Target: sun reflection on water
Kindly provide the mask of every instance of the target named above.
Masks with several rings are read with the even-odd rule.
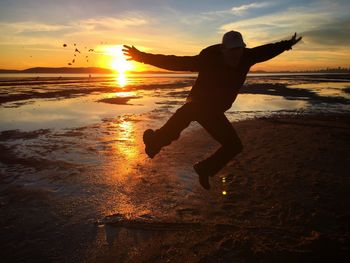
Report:
[[[139,178],[140,174],[139,167],[142,166],[145,160],[143,152],[143,144],[140,138],[141,131],[135,116],[131,115],[124,115],[124,116],[113,118],[110,122],[106,122],[108,129],[104,141],[107,141],[111,147],[106,150],[106,159],[104,163],[104,181],[115,190],[114,194],[110,195],[109,199],[110,206],[106,208],[106,214],[112,214],[116,213],[127,214],[134,214],[140,209],[139,206],[134,204],[133,195],[136,187],[140,182]]]
[[[117,74],[116,81],[118,85],[119,86],[123,88],[124,87],[128,84],[128,80],[127,75],[125,71],[121,71]]]
[[[124,118],[120,120],[120,121],[117,125],[117,129],[115,149],[117,151],[116,154],[123,157],[128,164],[129,165],[132,163],[136,162],[138,158],[140,150],[140,146],[138,144],[138,140],[136,140],[135,124],[130,120],[126,118]]]
[[[137,92],[131,91],[122,91],[120,92],[116,92],[112,94],[113,96],[120,97],[133,97],[137,96]]]

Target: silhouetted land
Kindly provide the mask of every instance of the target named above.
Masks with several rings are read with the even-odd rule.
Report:
[[[23,73],[46,73],[71,74],[112,74],[116,72],[108,68],[91,67],[35,67],[22,70],[4,69],[0,69],[0,74]],[[350,68],[343,68],[339,67],[337,68],[331,68],[315,70],[293,71],[274,71],[272,72],[260,70],[256,71],[252,71],[251,73],[339,73],[350,74]],[[169,73],[176,74],[176,72],[172,72],[162,70],[164,71],[151,71],[133,72],[136,73],[141,74],[158,73],[156,74],[163,73]],[[185,72],[177,72],[178,73],[187,73]]]
[[[110,69],[95,67],[59,67],[55,68],[47,67],[33,67],[35,68],[30,68],[22,70],[0,69],[0,74],[24,73],[43,74],[56,74],[54,73],[61,74],[113,74],[116,72]],[[143,71],[141,72],[137,72],[138,74],[159,73],[168,73],[170,72],[162,71]]]

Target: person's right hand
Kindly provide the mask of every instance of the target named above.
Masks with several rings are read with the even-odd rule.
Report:
[[[133,46],[131,47],[127,45],[123,45],[124,48],[122,50],[124,55],[128,57],[127,60],[129,61],[131,60],[140,61],[142,52],[138,50],[138,49]]]

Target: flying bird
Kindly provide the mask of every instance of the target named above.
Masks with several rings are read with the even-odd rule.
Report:
[[[67,44],[63,44],[63,47],[67,47]]]
[[[81,53],[76,47],[75,52]]]

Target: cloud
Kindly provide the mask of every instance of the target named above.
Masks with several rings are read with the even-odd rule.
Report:
[[[271,2],[254,2],[252,3],[239,6],[235,6],[229,9],[211,11],[203,12],[195,18],[199,18],[201,20],[214,20],[218,18],[232,17],[232,15],[241,16],[247,14],[249,10],[254,9],[262,8],[266,7],[271,6]]]
[[[314,44],[325,46],[336,46],[338,47],[343,46],[347,46],[349,49],[350,43],[350,19],[342,20],[327,24],[323,25],[316,29],[312,29],[304,32],[303,33],[309,43]]]
[[[303,42],[297,46],[301,49],[307,49],[307,45],[310,43],[316,48],[321,48],[327,46],[339,46],[336,48],[342,48],[349,44],[350,38],[348,33],[350,28],[349,24],[348,8],[349,4],[326,0],[319,2],[311,2],[302,6],[298,5],[294,7],[290,6],[282,10],[271,8],[267,8],[275,11],[268,13],[263,13],[259,11],[255,12],[250,12],[249,17],[238,18],[233,16],[230,23],[224,23],[218,27],[218,32],[221,34],[230,30],[236,30],[241,32],[244,36],[249,46],[270,42],[278,41],[290,37],[295,31],[303,36]],[[235,7],[235,10],[238,12],[255,8],[254,3]],[[272,2],[264,2],[268,4]]]
[[[44,44],[48,47],[54,46],[56,42],[64,36],[72,31],[72,27],[70,25],[66,25],[45,23],[40,23],[32,21],[22,22],[8,23],[0,22],[0,33],[2,36],[0,40],[0,45],[14,46],[18,46],[39,45]]]
[[[133,16],[129,16],[131,17],[120,18],[106,17],[96,18],[92,18],[78,21],[74,24],[77,25],[82,29],[95,30],[93,29],[106,30],[112,29],[111,30],[119,28],[125,28],[135,26],[141,26],[145,25],[149,23],[149,21],[144,18]]]
[[[253,3],[247,4],[239,6],[233,7],[231,8],[231,12],[238,15],[241,15],[249,10],[249,9],[253,9],[266,7],[271,5],[271,3],[269,2],[255,2]]]
[[[50,32],[61,31],[69,28],[70,27],[66,25],[54,24],[37,23],[32,21],[28,21],[26,22],[6,23],[0,23],[0,32],[6,31],[13,34],[13,33],[36,32]]]
[[[350,46],[350,19],[336,18],[325,12],[317,12],[311,13],[304,10],[303,12],[291,9],[284,12],[239,21],[222,25],[219,30],[225,32],[234,29],[242,33],[248,46],[253,46],[278,41],[283,39],[287,39],[296,31],[299,35],[303,36],[302,42],[298,45],[297,49],[311,52],[314,50],[330,52],[330,50],[324,50],[329,46],[344,54],[346,54]]]
[[[245,19],[225,24],[219,27],[219,32],[223,33],[233,29],[239,31],[245,35],[247,40],[248,44],[255,44],[272,40],[277,41],[286,37],[290,37],[295,31],[299,33],[317,29],[332,22],[334,19],[327,11],[309,12],[309,10],[298,8],[291,8],[286,11]]]
[[[95,17],[84,19],[77,20],[69,22],[58,24],[60,23],[47,23],[37,22],[33,20],[31,21],[23,21],[11,23],[9,22],[0,22],[0,32],[3,34],[14,34],[42,32],[43,33],[56,32],[72,30],[104,30],[111,30],[136,26],[142,26],[146,25],[150,23],[151,19],[145,18],[142,14],[134,12],[129,12],[129,13],[118,15],[118,17],[108,16],[110,17]]]
[[[141,27],[146,32],[145,26],[149,25],[156,20],[147,18],[140,13],[132,12],[127,13],[121,14],[116,17],[111,16],[107,17],[92,17],[85,19],[79,19],[74,21],[62,23],[45,23],[33,21],[21,21],[13,23],[5,22],[0,22],[0,34],[3,36],[0,41],[0,44],[5,45],[17,45],[38,44],[45,43],[49,46],[58,41],[66,41],[77,42],[81,41],[88,42],[97,42],[97,39],[111,42],[117,38],[122,38],[126,35],[134,33],[133,27],[140,27],[135,31],[139,32]]]

